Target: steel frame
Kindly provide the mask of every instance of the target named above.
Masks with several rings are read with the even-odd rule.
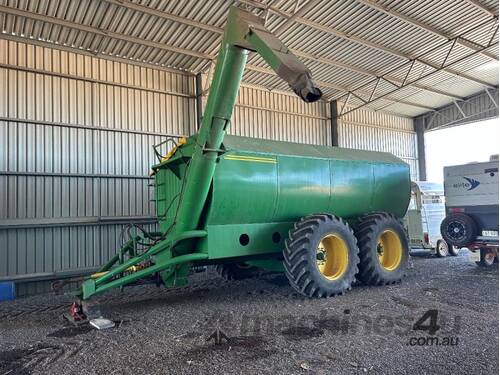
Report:
[[[447,40],[453,39],[453,36],[434,27],[390,8],[379,4],[373,0],[356,0],[360,3],[397,19],[406,23],[417,27],[442,39]],[[478,51],[482,55],[488,57],[489,59],[498,61],[499,57],[485,51],[479,51],[480,46],[464,38],[459,38],[456,40],[457,44],[472,50]]]
[[[491,93],[488,88],[485,88],[485,91],[488,96],[494,105],[495,108],[498,108],[499,106],[498,102],[495,99]],[[497,89],[497,93],[498,95],[498,91]]]
[[[300,16],[297,16],[293,19],[298,23],[307,26],[311,28],[337,37],[345,40],[359,44],[378,51],[398,57],[402,59],[411,61],[413,57],[403,52],[367,40],[356,36],[339,31],[334,28],[323,25],[314,21],[311,21]],[[451,75],[460,77],[483,85],[490,86],[489,84],[461,72],[451,69],[442,70]],[[277,15],[281,17],[289,18],[293,16],[293,14],[283,11],[273,6],[268,6],[267,9]],[[431,68],[436,68],[435,64],[429,61],[419,61]],[[309,3],[300,8],[308,10],[313,7],[307,8]],[[248,2],[254,2],[254,0],[245,0]]]
[[[493,17],[498,17],[498,13],[495,12],[491,10],[482,4],[481,5],[480,1],[474,0],[465,0],[465,1],[481,11],[486,14]]]
[[[488,113],[488,117],[498,117],[498,89],[494,90],[486,89],[484,91],[469,97],[462,102],[452,103],[438,109],[419,116],[415,118],[415,124],[422,128],[422,131],[430,131],[469,122],[473,119]]]
[[[359,86],[342,96],[335,98],[341,102],[343,98],[344,104],[338,116],[342,116],[366,106],[381,99],[387,98],[390,95],[410,85],[421,81],[436,73],[444,71],[449,67],[457,64],[494,46],[493,41],[498,31],[498,25],[493,30],[488,45],[481,45],[479,49],[474,51],[451,62],[447,61],[456,44],[457,40],[477,29],[491,23],[491,19],[470,29],[448,41],[442,43],[409,61],[399,65],[383,75],[377,78]],[[414,68],[415,62],[421,63],[423,57],[446,47],[448,44],[448,50],[444,58],[439,67],[434,68],[434,70],[411,81],[407,80]],[[387,75],[400,71],[407,68],[407,72],[404,80],[402,84],[398,85],[388,79]],[[381,81],[387,82],[396,88],[377,96],[376,91]],[[362,97],[361,90],[365,90],[372,85],[375,85],[367,101]],[[349,102],[353,96],[360,100],[362,104],[353,106],[348,110],[344,110],[349,106]],[[495,88],[495,85],[487,84],[486,87]],[[378,110],[385,108],[391,104],[378,108]]]
[[[408,60],[410,67],[404,80],[391,76],[392,71],[381,75],[374,71],[296,50],[292,50],[297,56],[307,59],[318,61],[323,64],[343,68],[357,73],[374,77],[375,87],[369,95],[369,100],[362,99],[364,96],[359,87],[355,89],[344,87],[327,82],[318,82],[320,86],[346,92],[344,96],[333,96],[328,99],[339,99],[346,96],[348,102],[352,97],[356,97],[366,104],[383,98],[392,103],[399,103],[429,110],[433,108],[420,104],[389,96],[394,90],[381,96],[376,96],[376,92],[382,80],[400,88],[411,86],[422,90],[449,97],[456,101],[464,100],[460,96],[418,83],[419,79],[408,82],[408,78],[416,61],[438,71],[446,72],[452,75],[478,83],[488,88],[494,88],[495,86],[461,72],[448,68],[454,64],[442,64],[438,66],[423,58],[428,52],[421,55],[416,59],[404,53],[337,30],[303,18],[304,14],[318,4],[319,0],[310,0],[300,8],[297,0],[293,14],[271,5],[264,5],[253,0],[239,0],[240,3],[259,8],[266,13],[266,20],[270,12],[282,18],[286,21],[274,31],[278,34],[287,28],[292,22],[296,22],[331,35],[389,54]],[[134,37],[128,35],[74,23],[68,21],[7,6],[0,6],[0,12],[6,13],[51,23],[66,27],[100,35],[103,39],[112,38],[171,52],[178,53],[210,61],[215,60],[215,55],[184,49]],[[210,25],[134,3],[129,0],[104,0],[111,4],[188,25],[221,35],[223,29]],[[443,38],[450,38],[447,34],[405,15],[377,4],[372,0],[358,0],[359,2],[404,21]],[[464,46],[475,52],[467,56],[472,56],[476,53],[485,55],[498,61],[497,57],[487,52],[486,48],[466,39],[464,33],[451,39],[452,43]],[[489,21],[496,20],[498,16],[493,12],[480,5],[477,1],[466,0],[492,17]],[[275,74],[271,70],[257,66],[247,65],[247,69],[264,74]],[[96,50],[94,54],[107,58],[111,58]],[[28,43],[39,42],[19,37],[19,41],[24,39]],[[381,110],[393,104],[388,104],[376,110]],[[78,48],[68,48],[80,52]],[[170,93],[177,96],[179,93]]]

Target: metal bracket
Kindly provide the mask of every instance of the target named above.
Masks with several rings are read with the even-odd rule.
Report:
[[[219,156],[227,152],[227,150],[220,148],[222,149],[215,149],[207,148],[203,147],[203,152],[217,152],[218,156]]]

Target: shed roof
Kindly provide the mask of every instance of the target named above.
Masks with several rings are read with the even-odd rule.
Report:
[[[312,71],[327,100],[338,100],[346,104],[344,112],[363,107],[391,112],[412,117],[464,98],[485,89],[498,87],[498,2],[494,0],[286,0],[242,0],[238,1],[218,0],[93,0],[83,1],[61,0],[0,0],[1,37],[84,50],[103,57],[110,57],[185,71],[191,73],[208,72],[215,58],[229,7],[236,2],[266,18],[266,26],[299,56]],[[251,55],[243,81],[274,90],[288,90],[287,86],[270,70],[259,56]]]

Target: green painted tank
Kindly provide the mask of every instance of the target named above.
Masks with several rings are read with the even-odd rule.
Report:
[[[284,239],[292,225],[301,218],[312,213],[331,213],[351,221],[370,212],[387,212],[399,217],[404,216],[410,199],[410,179],[409,166],[397,157],[388,153],[292,143],[233,136],[225,136],[223,145],[224,153],[220,156],[202,220],[209,236],[199,242],[197,251],[208,252],[210,259],[244,256],[282,251]],[[172,203],[182,190],[183,175],[195,137],[191,137],[170,160],[156,166],[157,206],[162,231],[167,230],[174,220],[175,214]]]

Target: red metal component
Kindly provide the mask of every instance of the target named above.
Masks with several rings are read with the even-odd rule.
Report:
[[[468,249],[472,251],[474,251],[480,249],[487,249],[497,253],[498,254],[499,243],[479,242],[475,242],[467,246]]]
[[[69,316],[76,322],[88,320],[86,316],[83,312],[82,306],[81,304],[77,302],[73,302],[73,303],[70,307],[69,312]]]

